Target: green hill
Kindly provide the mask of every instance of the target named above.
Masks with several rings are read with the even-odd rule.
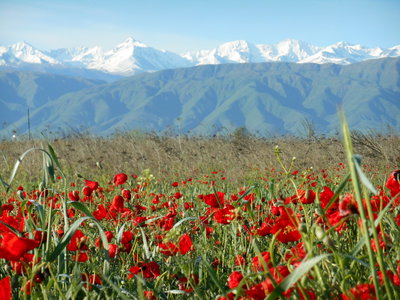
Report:
[[[400,130],[400,58],[386,58],[366,61],[352,65],[273,63],[211,65],[141,74],[112,83],[88,88],[65,94],[56,99],[38,105],[31,115],[33,128],[40,130],[49,125],[80,127],[86,128],[97,134],[109,134],[119,130],[130,130],[134,129],[162,131],[169,130],[202,134],[213,134],[219,132],[229,132],[239,127],[246,127],[249,131],[263,135],[290,134],[300,135],[304,133],[303,125],[306,120],[314,124],[318,133],[332,134],[338,130],[337,107],[342,105],[347,113],[351,129],[384,131],[387,126]],[[25,120],[19,120],[13,125],[23,131]]]

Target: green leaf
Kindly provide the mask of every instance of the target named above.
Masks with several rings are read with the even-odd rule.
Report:
[[[140,230],[142,235],[143,245],[143,246],[145,253],[147,259],[150,259],[150,253],[148,245],[146,236],[142,228],[140,226],[139,228]]]
[[[55,260],[68,244],[71,239],[83,221],[87,220],[91,218],[87,216],[88,217],[82,217],[75,221],[70,227],[54,250],[51,254],[47,255],[46,259],[49,263]]]
[[[5,226],[18,236],[20,236],[20,232],[15,228],[8,224],[0,220],[0,224],[3,224]]]
[[[328,204],[325,208],[324,210],[325,212],[329,210],[329,209],[334,203],[338,198],[347,184],[351,176],[349,173],[344,180],[336,190],[334,195],[331,199]]]
[[[207,272],[210,276],[212,280],[221,292],[225,291],[224,290],[224,284],[221,283],[218,278],[215,272],[210,266],[205,256],[202,256],[202,262],[203,264],[207,270]]]
[[[48,142],[47,146],[48,146],[49,153],[52,159],[58,168],[61,170],[61,166],[58,159],[57,155],[56,155],[54,150],[50,144]]]
[[[191,220],[198,220],[198,218],[194,217],[187,217],[183,219],[176,223],[172,228],[173,229],[177,228],[178,227],[183,223],[186,221]]]
[[[304,275],[312,268],[322,260],[330,256],[332,256],[332,254],[323,254],[316,257],[314,257],[308,260],[303,260],[299,267],[298,267],[279,284],[274,290],[267,298],[267,300],[277,299],[276,298],[291,287]]]
[[[384,215],[392,208],[392,204],[396,199],[398,197],[393,197],[391,200],[381,212],[379,213],[377,218],[374,223],[374,226],[377,227],[381,221]]]
[[[366,187],[373,193],[376,195],[378,193],[374,186],[372,184],[368,179],[362,170],[361,166],[360,165],[360,161],[355,157],[353,157],[354,164],[358,175],[361,181],[364,185]]]
[[[87,216],[96,220],[95,218],[89,210],[83,203],[75,201],[70,201],[67,203],[83,213]]]

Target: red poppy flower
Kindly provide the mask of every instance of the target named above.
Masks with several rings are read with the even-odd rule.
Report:
[[[69,199],[72,201],[79,201],[80,197],[79,196],[79,191],[70,191],[68,194]]]
[[[108,250],[110,259],[111,258],[115,258],[117,253],[117,245],[113,244],[109,244],[109,248]]]
[[[341,295],[343,300],[362,299],[368,299],[372,300],[377,299],[375,293],[375,288],[373,284],[358,284],[358,285],[352,288],[345,294]]]
[[[11,286],[10,278],[9,276],[0,280],[0,299],[9,300],[11,300],[12,293]]]
[[[392,198],[393,197],[400,193],[400,170],[395,170],[397,171],[392,172],[387,182],[386,183],[386,187],[390,190],[391,194]]]
[[[165,242],[167,243],[162,243],[158,244],[158,247],[164,250],[160,250],[161,253],[167,256],[173,256],[177,254],[179,250],[179,249],[174,243],[170,242]]]
[[[95,181],[85,180],[85,185],[93,190],[96,190],[97,189],[99,185],[98,182]]]
[[[306,252],[304,249],[304,245],[302,241],[301,243],[299,243],[294,247],[293,247],[290,249],[291,253],[287,253],[285,256],[285,260],[288,261],[290,261],[290,264],[298,266],[306,256]]]
[[[101,220],[105,218],[107,214],[107,210],[105,209],[104,205],[100,204],[98,207],[98,209],[92,213],[94,217],[98,220]]]
[[[217,192],[217,196],[215,193],[206,195],[203,196],[203,201],[210,206],[214,208],[220,208],[224,207],[224,198],[225,194],[222,192]]]
[[[358,214],[358,207],[353,195],[348,193],[342,199],[339,204],[339,211],[341,216],[344,217],[345,217],[351,214]]]
[[[128,278],[132,278],[135,273],[135,275],[141,273],[142,273],[143,277],[148,279],[153,278],[157,278],[160,274],[160,267],[156,262],[152,261],[148,262],[150,263],[140,263],[136,266],[133,267],[128,270],[132,273],[128,275]]]
[[[115,196],[112,202],[110,209],[115,210],[119,212],[123,212],[124,210],[124,198],[122,196],[118,195],[116,196]]]
[[[87,186],[85,186],[82,191],[85,196],[90,197],[92,195],[93,191],[93,189]]]
[[[30,281],[32,280],[28,280],[25,284],[21,289],[21,291],[27,295],[31,295],[31,289],[34,284],[35,283]]]
[[[17,216],[10,216],[8,211],[3,211],[1,216],[0,217],[0,221],[1,221],[16,229],[21,232],[24,230],[25,224],[25,220],[22,214],[20,213],[19,212]],[[1,223],[0,224],[0,232],[12,232],[7,226]]]
[[[326,208],[328,204],[334,195],[334,192],[329,188],[325,186],[324,185],[324,190],[320,193],[319,198],[322,208]],[[336,209],[338,205],[336,201],[330,208],[327,212],[332,211]]]
[[[240,283],[241,281],[244,277],[241,272],[235,271],[231,273],[228,279],[228,285],[230,289],[236,288]]]
[[[118,186],[118,185],[122,185],[123,184],[127,181],[128,177],[127,175],[123,173],[118,173],[120,174],[116,174],[113,179],[114,184]]]
[[[280,216],[280,217],[276,219],[276,223],[271,229],[271,233],[275,234],[278,233],[277,238],[280,242],[285,243],[301,240],[301,235],[297,228],[297,227],[294,223],[293,216],[290,218],[288,214],[284,214]]]
[[[13,233],[9,232],[3,232],[2,235],[3,236],[0,240],[0,258],[3,258],[9,261],[13,261],[18,260],[28,251],[32,250],[40,246],[40,241],[33,240],[25,238],[19,237]]]
[[[227,297],[223,296],[220,297],[215,300],[234,300],[236,296],[235,295],[233,292],[231,292],[227,294]]]
[[[261,300],[264,300],[266,296],[264,288],[261,283],[253,286],[249,289],[245,291],[246,295],[250,298],[247,299]]]
[[[30,253],[26,253],[17,261],[11,261],[12,268],[16,274],[21,275],[24,273],[26,274],[28,267],[31,268],[32,268],[33,264],[38,262],[40,260],[38,259],[34,262],[33,260],[34,256],[35,255]]]
[[[261,271],[265,270],[264,269],[263,263],[259,261],[259,257],[257,256],[255,256],[252,260],[252,268],[254,272]],[[272,266],[270,252],[264,251],[266,252],[262,252],[261,255],[264,261],[266,266],[269,268]]]
[[[218,223],[226,225],[226,224],[230,224],[231,221],[235,218],[234,207],[229,205],[228,207],[222,208],[216,210],[214,215],[213,218]]]
[[[290,272],[286,265],[284,266],[281,265],[274,268],[270,268],[269,270],[274,280],[277,284],[281,283],[285,277],[287,277],[290,273]],[[263,285],[264,289],[270,293],[274,290],[274,286],[271,279],[269,278],[266,279],[266,280],[262,282],[262,287]]]
[[[272,233],[271,232],[272,226],[271,227],[272,218],[268,223],[264,222],[261,225],[257,230],[257,234],[260,236],[265,236]]]
[[[235,261],[235,265],[238,266],[243,266],[247,263],[246,262],[243,256],[238,254],[237,256],[236,254]]]
[[[82,232],[82,231],[78,229],[74,234],[71,239],[68,245],[67,244],[67,249],[70,251],[85,250],[89,249],[88,248],[86,244],[87,238]]]
[[[180,237],[179,244],[179,250],[180,254],[184,255],[185,254],[194,248],[193,247],[192,241],[189,235],[186,233]]]
[[[73,255],[73,260],[79,262],[87,262],[89,259],[88,253],[79,251],[77,255]]]
[[[145,299],[150,300],[155,300],[157,299],[153,291],[144,291],[144,295]]]
[[[131,192],[129,190],[125,189],[122,191],[123,198],[124,197],[127,201],[131,200]]]
[[[133,233],[130,231],[125,231],[125,233],[124,231],[122,235],[121,242],[122,244],[126,244],[131,242],[133,238]]]

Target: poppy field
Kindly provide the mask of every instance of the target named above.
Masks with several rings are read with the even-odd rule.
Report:
[[[381,169],[379,176],[354,153],[349,131],[344,121],[343,134],[344,161],[324,169],[297,168],[295,157],[287,162],[282,159],[282,149],[277,146],[273,151],[279,167],[261,170],[243,184],[231,181],[225,169],[217,169],[191,177],[172,173],[161,178],[146,168],[135,174],[120,172],[95,177],[85,176],[73,177],[65,174],[55,149],[49,144],[42,148],[31,148],[22,154],[13,169],[9,181],[1,177],[0,244],[0,299],[270,299],[400,299],[400,171],[393,165]],[[38,183],[15,184],[22,163],[33,151],[43,154],[43,180]]]

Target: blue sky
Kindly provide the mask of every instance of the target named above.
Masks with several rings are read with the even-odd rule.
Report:
[[[132,0],[128,1],[110,0],[70,0],[66,1],[56,0],[0,0],[0,45],[8,45],[21,41],[26,41],[41,49],[51,49],[78,46],[99,46],[109,49],[131,36],[150,46],[178,52],[213,48],[222,43],[240,39],[259,44],[272,44],[288,38],[298,39],[320,46],[325,46],[341,41],[345,41],[370,47],[391,47],[400,44],[400,0],[210,0]]]

